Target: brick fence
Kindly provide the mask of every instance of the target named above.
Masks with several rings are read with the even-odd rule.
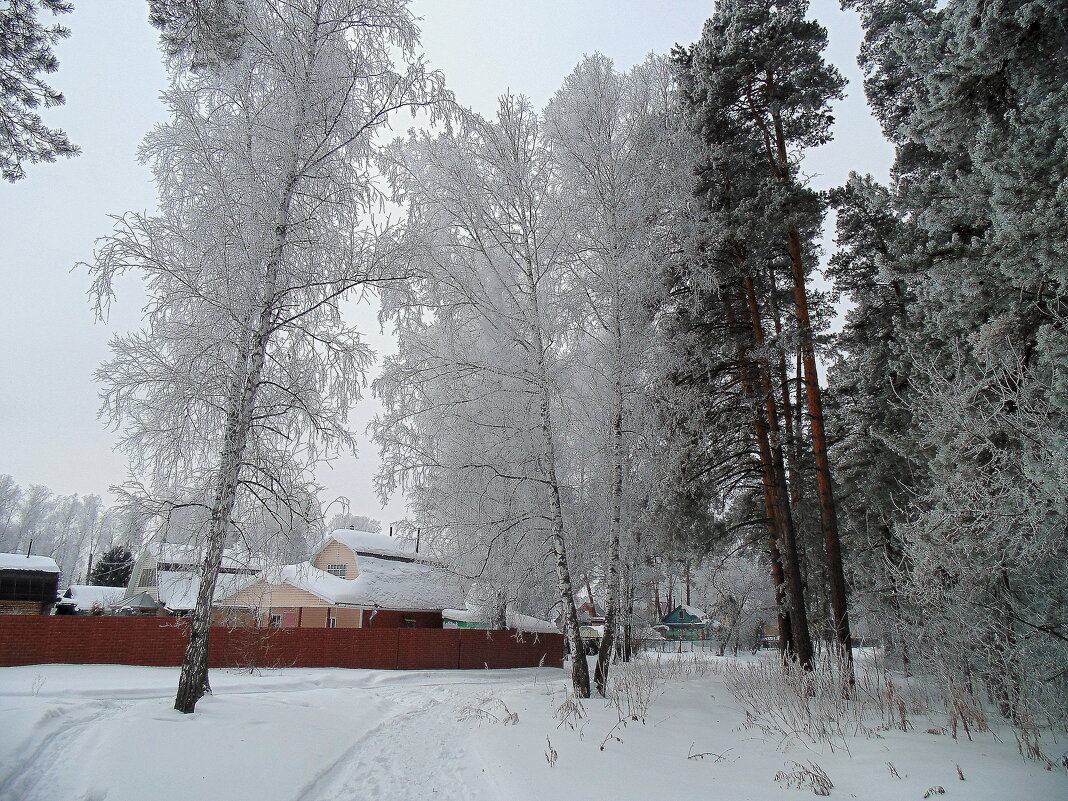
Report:
[[[327,667],[387,669],[470,669],[544,666],[563,667],[563,636],[559,634],[535,634],[501,630],[453,629],[390,629],[238,628],[212,627],[208,659],[210,667]],[[173,666],[181,664],[187,640],[187,626],[174,618],[146,618],[0,615],[0,667],[45,663]]]

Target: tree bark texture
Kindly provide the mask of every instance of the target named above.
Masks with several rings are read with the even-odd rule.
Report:
[[[797,331],[803,372],[812,444],[816,467],[817,491],[821,517],[833,629],[841,658],[846,659],[852,680],[852,653],[843,562],[827,447],[821,394],[815,356],[800,235],[796,227],[787,230],[787,244],[790,257]],[[768,155],[772,172],[785,185],[793,181],[784,128],[778,111],[772,105],[771,112],[774,134],[774,154],[769,150]],[[769,71],[767,82],[770,90],[774,90],[774,80]]]
[[[610,664],[613,653],[619,593],[620,573],[619,569],[623,471],[623,426],[622,387],[618,367],[618,356],[617,352],[617,373],[613,396],[612,453],[611,519],[610,523],[605,616],[604,630],[599,647],[595,671],[595,682],[598,693],[603,697],[606,691]],[[618,314],[616,326],[618,332]]]
[[[758,378],[756,383],[757,395],[763,397],[766,426],[777,501],[781,510],[782,527],[780,545],[786,577],[787,590],[790,601],[792,639],[796,658],[807,669],[811,667],[813,650],[807,617],[807,610],[799,549],[787,485],[782,436],[778,423],[778,412],[769,364],[766,354],[766,344],[760,307],[756,297],[752,276],[747,276],[743,281],[745,299],[749,314],[751,340],[756,356],[748,361]]]
[[[207,685],[209,640],[212,602],[240,478],[240,470],[252,424],[254,410],[272,328],[280,265],[287,237],[290,205],[297,178],[291,172],[287,178],[275,229],[275,242],[265,266],[263,297],[247,354],[241,354],[236,361],[235,392],[228,414],[213,503],[208,542],[197,599],[190,626],[189,640],[183,661],[174,708],[186,714],[193,712]]]

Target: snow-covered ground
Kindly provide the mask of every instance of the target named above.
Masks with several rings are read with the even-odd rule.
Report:
[[[177,668],[47,665],[0,669],[0,798],[4,801],[357,801],[613,799],[720,799],[763,801],[811,797],[812,789],[791,789],[775,775],[815,762],[833,782],[832,797],[871,800],[921,799],[930,787],[941,786],[947,799],[1018,801],[1068,799],[1068,775],[1020,759],[1011,736],[978,735],[973,742],[915,731],[886,731],[849,741],[846,752],[794,742],[769,742],[744,724],[738,704],[725,688],[721,672],[696,665],[691,657],[667,655],[639,672],[619,704],[589,699],[579,709],[567,706],[563,671],[545,668],[502,671],[389,671],[318,669],[270,670],[259,675],[213,670],[214,695],[201,700],[194,715],[184,716],[170,709]],[[650,679],[660,674],[649,699]]]

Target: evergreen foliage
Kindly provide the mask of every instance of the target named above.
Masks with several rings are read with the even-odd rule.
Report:
[[[56,15],[70,12],[74,6],[66,0],[7,0],[6,8],[0,9],[0,178],[13,183],[25,176],[25,163],[54,162],[57,156],[72,157],[80,152],[63,131],[46,127],[36,110],[61,105],[65,102],[63,95],[49,86],[40,75],[54,73],[60,64],[54,53],[55,44],[70,35],[69,29],[59,24],[45,26],[37,18],[42,9]]]
[[[134,557],[129,549],[121,545],[116,545],[104,553],[94,565],[89,580],[89,584],[97,586],[124,587],[128,585],[134,562]]]
[[[1064,232],[1068,198],[1068,86],[1068,9],[1060,2],[890,2],[857,0],[868,36],[861,55],[869,101],[897,151],[893,184],[888,190],[856,177],[837,195],[841,252],[834,278],[857,305],[843,334],[837,385],[847,479],[873,512],[853,524],[882,530],[885,559],[855,565],[858,576],[878,568],[897,597],[896,622],[918,657],[955,681],[970,675],[1021,727],[1035,727],[1068,711],[1068,611],[1063,594],[1068,578],[1067,500],[1063,480],[1066,426],[1063,376],[1068,365],[1068,249]]]
[[[697,166],[699,178],[695,190],[708,207],[700,244],[701,261],[690,264],[686,281],[700,292],[710,286],[714,300],[710,309],[734,341],[733,373],[751,410],[752,447],[759,461],[773,566],[781,552],[784,581],[781,633],[791,632],[793,653],[807,667],[812,656],[805,591],[806,549],[815,557],[808,566],[810,580],[822,564],[831,610],[830,626],[845,656],[851,649],[841,547],[815,354],[817,314],[808,284],[816,262],[814,240],[823,211],[823,200],[805,186],[797,167],[805,149],[830,140],[830,101],[840,96],[844,82],[838,71],[823,60],[827,31],[806,17],[808,2],[737,1],[719,3],[700,40],[689,49],[677,49],[674,58],[682,97],[691,125],[706,149]],[[800,535],[806,449],[811,452],[824,553],[806,546]],[[794,380],[798,397],[792,397],[789,370],[795,359],[798,366]],[[793,316],[788,322],[783,312],[792,295]]]
[[[149,0],[149,22],[158,29],[164,51],[170,58],[184,61],[193,70],[215,69],[226,63],[231,63],[240,57],[247,32],[245,16],[247,12],[246,0]]]

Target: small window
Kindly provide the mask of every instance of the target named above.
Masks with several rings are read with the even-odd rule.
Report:
[[[408,617],[404,617],[403,620],[404,627],[409,628],[416,628],[416,619]]]
[[[337,628],[337,618],[333,616],[328,613],[327,624],[327,628]]]
[[[143,587],[147,587],[156,586],[157,582],[155,569],[146,568],[141,570],[139,580],[138,586]]]
[[[337,577],[346,578],[347,574],[347,564],[340,564],[332,563],[327,565],[327,572]]]
[[[272,614],[269,618],[269,627],[277,628],[281,627],[282,617],[280,614]]]

